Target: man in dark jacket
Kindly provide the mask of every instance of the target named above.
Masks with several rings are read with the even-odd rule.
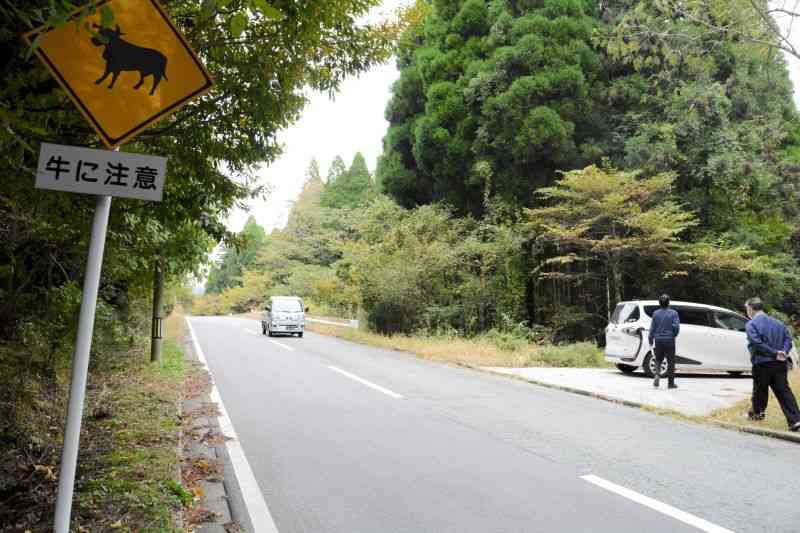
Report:
[[[669,307],[670,299],[668,295],[664,294],[659,299],[660,309],[656,310],[653,315],[649,332],[649,342],[653,349],[656,359],[656,373],[654,381],[654,387],[659,388],[660,370],[665,357],[668,363],[668,389],[677,389],[674,378],[675,370],[675,340],[679,333],[680,327],[680,322],[678,314],[675,310]]]
[[[771,387],[781,407],[791,431],[800,431],[800,410],[788,382],[788,368],[787,359],[792,346],[791,336],[785,325],[780,321],[764,313],[762,299],[755,297],[746,301],[746,310],[750,320],[745,327],[751,356],[753,382],[752,409],[748,415],[751,420],[763,420],[768,401],[768,392]]]

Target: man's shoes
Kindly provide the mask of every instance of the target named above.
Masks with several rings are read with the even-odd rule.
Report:
[[[796,423],[790,426],[790,431],[795,432],[796,432],[800,431],[800,422],[796,422]]]
[[[655,388],[659,388],[659,376],[657,376],[654,378],[653,385]]]
[[[764,413],[754,413],[751,411],[747,413],[747,419],[751,421],[762,421],[766,418]],[[799,426],[800,427],[800,423],[795,425]]]
[[[668,389],[676,389],[679,387],[675,384],[673,383],[668,385]]]

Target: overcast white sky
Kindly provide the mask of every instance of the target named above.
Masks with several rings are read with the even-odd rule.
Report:
[[[312,158],[316,156],[324,179],[333,157],[340,154],[348,165],[357,151],[364,153],[369,169],[374,172],[376,161],[382,149],[382,139],[388,126],[384,118],[384,110],[389,99],[391,85],[399,76],[393,60],[388,64],[377,67],[359,77],[345,81],[333,101],[323,94],[314,94],[299,121],[282,133],[279,137],[284,146],[284,153],[274,164],[260,169],[261,180],[273,190],[267,199],[251,202],[249,212],[238,210],[229,218],[228,225],[231,230],[239,231],[251,213],[268,232],[285,224],[291,204],[300,192],[306,170]],[[800,60],[789,58],[790,73],[795,87],[800,87]],[[408,0],[386,0],[378,11],[387,12],[408,3]],[[800,31],[795,31],[791,41],[800,42]],[[795,89],[795,100],[800,105],[799,92]]]
[[[272,191],[266,200],[251,201],[249,212],[238,210],[228,219],[228,228],[239,232],[250,214],[268,231],[285,225],[291,205],[301,191],[305,173],[313,156],[318,160],[323,180],[334,157],[339,154],[349,166],[356,152],[361,151],[364,155],[370,170],[374,172],[377,159],[382,150],[382,139],[389,124],[384,120],[384,111],[389,99],[391,86],[399,75],[393,58],[389,63],[374,68],[358,77],[346,80],[333,101],[326,94],[314,93],[300,120],[281,134],[279,138],[284,147],[283,155],[269,167],[262,167],[259,174],[263,183],[269,185]],[[379,9],[375,10],[371,17],[379,17],[409,3],[409,0],[385,0]]]

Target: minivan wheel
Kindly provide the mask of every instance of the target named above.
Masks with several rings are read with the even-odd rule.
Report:
[[[624,364],[620,363],[619,363],[615,365],[619,370],[626,374],[630,374],[634,372],[638,367],[631,365]]]
[[[656,362],[654,354],[651,352],[646,355],[643,364],[643,368],[645,375],[651,378],[654,378],[656,373]],[[667,373],[667,367],[668,363],[666,357],[662,362],[659,374],[661,377],[665,377]]]
[[[303,332],[300,332],[298,335],[299,338],[303,338]]]

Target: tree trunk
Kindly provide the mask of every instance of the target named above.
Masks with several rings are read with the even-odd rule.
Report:
[[[612,261],[611,265],[612,269],[614,292],[615,304],[620,302],[623,298],[622,291],[622,276],[621,267],[620,263],[616,261]]]
[[[162,340],[163,318],[163,300],[164,278],[160,259],[157,259],[154,267],[154,280],[153,303],[151,353],[151,362],[161,362],[162,356]]]
[[[526,272],[525,281],[525,305],[527,313],[528,325],[532,326],[536,324],[537,317],[536,290],[533,268],[534,255],[533,250],[534,244],[531,242],[525,245],[525,268]]]
[[[610,267],[610,263],[607,263],[606,286],[607,315],[608,320],[611,321],[611,312],[612,314],[610,287],[610,280],[611,276]]]

